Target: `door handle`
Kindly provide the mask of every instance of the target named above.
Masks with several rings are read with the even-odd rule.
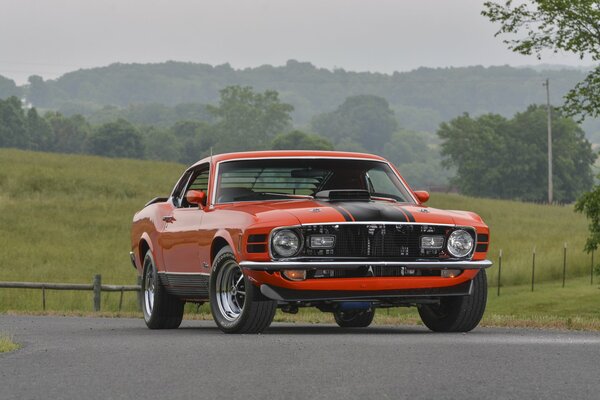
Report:
[[[175,218],[171,215],[167,216],[163,216],[162,219],[162,220],[167,223],[171,223],[175,221]]]

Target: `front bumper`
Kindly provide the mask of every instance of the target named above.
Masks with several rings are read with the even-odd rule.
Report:
[[[356,268],[367,265],[374,266],[396,266],[407,267],[413,269],[448,269],[471,270],[476,270],[488,268],[492,266],[491,260],[469,261],[372,261],[366,260],[364,261],[270,261],[266,262],[244,261],[240,262],[240,266],[245,269],[259,271],[305,270],[318,269],[349,269]]]
[[[413,300],[417,303],[420,299],[427,298],[435,298],[449,296],[462,296],[471,295],[473,282],[474,281],[470,280],[454,286],[434,288],[373,291],[321,290],[312,291],[288,289],[280,287],[264,284],[260,285],[260,291],[264,296],[273,300],[291,302],[310,302],[333,301],[358,301],[405,300]]]

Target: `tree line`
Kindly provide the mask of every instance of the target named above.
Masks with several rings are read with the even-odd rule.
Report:
[[[544,101],[544,92],[541,82],[548,77],[552,83],[551,102],[556,105],[562,104],[564,94],[586,77],[586,71],[578,69],[544,70],[498,66],[485,68],[480,66],[453,68],[420,68],[412,71],[389,74],[347,71],[342,69],[329,70],[304,62],[290,60],[283,66],[264,65],[256,68],[235,69],[227,64],[214,66],[196,63],[170,62],[151,64],[119,64],[70,72],[54,80],[46,80],[38,76],[31,76],[27,84],[18,86],[11,80],[0,78],[0,99],[14,95],[24,98],[38,109],[52,109],[67,115],[82,114],[95,123],[108,122],[120,109],[129,115],[122,117],[136,123],[171,126],[183,112],[192,103],[199,109],[204,105],[219,102],[221,88],[235,85],[250,86],[259,91],[276,90],[283,101],[293,106],[292,116],[295,126],[307,126],[317,114],[332,111],[348,97],[367,94],[385,98],[405,129],[435,132],[439,124],[465,112],[476,115],[492,112],[509,117],[533,104]],[[585,128],[589,134],[600,134],[600,120],[587,120]]]
[[[371,95],[350,96],[333,111],[319,114],[301,131],[292,124],[293,106],[282,101],[275,90],[259,92],[250,87],[230,86],[221,90],[218,103],[202,108],[201,119],[179,121],[168,127],[137,124],[121,118],[95,125],[81,115],[66,116],[53,110],[41,116],[35,108],[26,108],[16,96],[0,102],[0,146],[42,151],[91,154],[110,157],[126,157],[191,163],[209,154],[211,150],[215,153],[250,150],[283,149],[310,149],[354,151],[380,154],[395,164],[411,185],[424,188],[448,186],[448,180],[463,193],[469,195],[542,202],[546,196],[546,112],[543,107],[532,105],[510,119],[497,114],[485,114],[475,118],[465,114],[441,124],[436,135],[403,129],[386,99]],[[570,202],[593,185],[591,166],[597,158],[579,125],[556,108],[553,114],[555,159],[554,168],[556,201]]]

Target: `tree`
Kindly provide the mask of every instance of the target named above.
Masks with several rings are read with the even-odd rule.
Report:
[[[399,128],[393,112],[385,99],[377,96],[369,95],[350,96],[333,112],[319,115],[314,118],[311,124],[313,130],[323,136],[330,139],[336,147],[345,150],[356,150],[356,144],[369,151],[380,153],[384,146],[390,139],[393,133]]]
[[[12,147],[24,149],[27,148],[28,142],[28,135],[26,118],[22,108],[21,102],[18,98],[13,96],[5,100],[0,100],[0,147]]]
[[[298,130],[295,130],[289,133],[278,135],[273,141],[271,147],[275,150],[333,150],[334,148],[332,144],[326,139],[318,135],[312,134],[308,134]]]
[[[216,147],[219,139],[215,128],[207,123],[198,121],[182,121],[175,124],[170,130],[179,145],[180,151],[177,161],[187,164],[194,162],[210,154],[210,149]]]
[[[14,81],[3,76],[0,76],[0,99],[5,99],[13,96],[17,97],[21,96],[21,88],[17,87]]]
[[[143,158],[144,154],[143,140],[141,135],[134,126],[125,120],[119,118],[119,120],[101,125],[95,129],[88,139],[87,144],[87,149],[93,154],[110,157],[139,158]]]
[[[36,150],[46,150],[50,148],[54,140],[54,134],[52,128],[45,118],[40,117],[36,109],[32,108],[27,111],[26,123],[28,134],[27,133],[28,140],[27,149]]]
[[[545,138],[546,122],[546,112],[544,106],[531,106],[524,112],[516,114],[511,121],[499,115],[487,114],[474,119],[466,114],[441,125],[437,135],[442,139],[442,154],[445,158],[443,165],[457,167],[457,175],[454,182],[462,192],[469,195],[530,201],[543,201],[547,195],[546,146]],[[555,192],[555,199],[560,202],[572,202],[583,192],[591,187],[593,182],[591,166],[597,158],[580,127],[571,119],[563,116],[559,109],[553,109],[553,133]]]
[[[66,153],[80,153],[85,152],[85,142],[90,133],[91,129],[85,118],[80,115],[76,115],[69,117],[57,112],[47,112],[44,117],[50,125],[52,129],[52,140],[47,143],[40,144],[39,150]]]
[[[401,171],[403,178],[407,180],[412,187],[417,187],[426,188],[434,186],[438,187],[447,185],[453,171],[440,167],[441,158],[438,147],[431,142],[436,142],[434,135],[427,132],[418,132],[402,130],[393,134],[391,139],[385,146],[383,153],[386,159],[395,164],[397,168]]]
[[[529,0],[523,3],[513,4],[513,0],[506,0],[502,3],[490,1],[484,3],[482,14],[492,21],[502,24],[495,36],[506,34],[511,35],[520,35],[516,38],[503,40],[512,51],[525,55],[536,55],[540,60],[544,51],[549,50],[555,53],[564,51],[576,54],[582,59],[589,55],[594,62],[600,61],[600,2],[596,0]],[[593,70],[566,95],[563,108],[568,115],[576,115],[596,117],[600,116],[600,65]]]
[[[268,149],[275,135],[289,129],[291,123],[291,113],[294,109],[291,105],[281,102],[276,91],[268,90],[262,93],[255,93],[251,87],[230,86],[220,91],[220,100],[218,106],[207,106],[209,112],[217,118],[215,129],[218,135],[217,152]]]

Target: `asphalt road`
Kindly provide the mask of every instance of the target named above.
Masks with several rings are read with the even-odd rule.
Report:
[[[122,319],[0,316],[0,332],[11,334],[24,347],[16,352],[0,355],[0,399],[275,399],[444,399],[449,398],[472,399],[495,398],[536,399],[600,399],[600,333],[593,333],[481,328],[467,334],[434,334],[421,327],[373,327],[365,329],[345,330],[327,325],[275,324],[262,335],[228,335],[221,333],[211,321],[185,321],[179,330],[153,331],[146,329],[142,320]]]

